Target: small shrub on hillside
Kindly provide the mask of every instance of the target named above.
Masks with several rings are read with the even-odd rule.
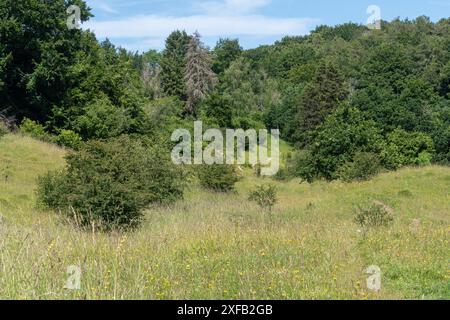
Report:
[[[406,189],[406,190],[399,191],[398,194],[399,196],[404,197],[413,197],[413,193],[409,190]]]
[[[5,160],[2,162],[0,162],[0,178],[6,183],[8,182],[12,174],[12,169],[11,171],[12,164],[11,160]]]
[[[285,181],[289,179],[288,173],[286,169],[282,168],[280,168],[278,172],[273,176],[274,179],[278,181]]]
[[[394,221],[393,213],[393,209],[389,207],[383,203],[378,201],[374,201],[373,204],[366,208],[359,208],[359,209],[354,219],[355,223],[361,227],[366,230],[371,228],[386,227],[390,225]]]
[[[215,164],[213,165],[203,165],[198,168],[198,176],[201,186],[207,189],[210,189],[219,192],[228,192],[233,190],[236,182],[240,180],[236,170],[235,166],[229,165],[219,165]]]
[[[249,196],[249,200],[255,202],[264,210],[270,211],[271,213],[277,201],[277,191],[275,186],[271,185],[263,186],[265,185],[258,185],[255,190],[251,192]]]
[[[169,157],[165,157],[166,152],[157,146],[152,146],[144,141],[133,140],[126,136],[109,141],[92,141],[84,144],[78,152],[73,152],[66,157],[67,167],[64,171],[49,173],[39,179],[38,199],[47,207],[73,216],[76,212],[78,222],[85,226],[93,223],[103,229],[134,226],[141,220],[144,209],[151,203],[172,202],[182,197],[182,175],[178,168],[173,165]]]
[[[23,134],[43,141],[48,142],[52,142],[53,138],[50,134],[46,132],[44,126],[34,121],[27,118],[25,118],[22,122],[19,127],[19,131]]]
[[[59,134],[56,138],[55,140],[58,145],[75,150],[78,150],[83,142],[81,137],[76,133],[70,130],[61,130]]]
[[[381,168],[381,161],[378,155],[373,153],[358,152],[354,157],[352,162],[347,162],[338,170],[338,174],[341,179],[347,182],[354,181],[360,181],[369,180],[380,172]]]
[[[9,131],[5,124],[2,124],[4,123],[0,121],[0,138],[5,135],[9,133]]]
[[[287,175],[291,177],[299,177],[306,181],[310,183],[314,181],[316,175],[315,166],[315,162],[309,150],[304,150],[295,154],[287,163]]]

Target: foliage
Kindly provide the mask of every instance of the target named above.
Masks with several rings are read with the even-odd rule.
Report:
[[[169,36],[166,40],[166,44],[161,61],[162,74],[161,75],[161,81],[163,89],[166,95],[178,97],[181,101],[186,101],[186,89],[184,81],[184,74],[186,66],[186,56],[190,39],[190,38],[185,31],[175,31],[169,35]]]
[[[256,202],[262,209],[271,212],[277,201],[277,190],[275,186],[270,184],[266,186],[264,185],[260,185],[256,187],[254,191],[252,191],[249,195],[249,200],[252,201]]]
[[[154,50],[151,50],[141,55],[136,53],[134,58],[134,62],[135,66],[140,72],[141,78],[144,88],[145,94],[148,98],[153,99],[157,99],[163,97],[163,91],[161,81],[161,77],[162,69],[160,64],[161,62],[162,55],[158,52]]]
[[[330,180],[339,178],[338,170],[346,163],[352,160],[354,156],[357,152],[367,152],[380,153],[382,138],[379,130],[373,121],[364,119],[363,115],[358,109],[344,107],[339,109],[331,116],[326,121],[316,132],[314,138],[314,144],[310,147],[306,157],[302,157],[296,164],[305,167],[303,168],[293,169],[304,179],[310,181],[316,178],[323,178]]]
[[[79,30],[69,30],[66,25],[68,1],[62,0],[49,1],[25,0],[19,2],[14,0],[2,0],[0,4],[0,71],[5,70],[0,77],[0,105],[8,110],[20,120],[26,117],[41,122],[45,122],[51,114],[52,107],[61,103],[72,83],[68,70],[74,62],[76,54],[83,46],[83,32]],[[81,7],[81,20],[86,21],[91,15],[85,1],[75,0],[70,2]]]
[[[214,49],[213,54],[214,58],[213,60],[213,64],[212,68],[215,73],[219,75],[223,74],[235,60],[241,56],[243,50],[239,43],[239,39],[219,39]]]
[[[370,228],[387,227],[393,222],[394,218],[392,209],[383,203],[378,201],[374,201],[371,205],[366,208],[359,208],[359,209],[354,219],[355,223],[366,230]]]
[[[202,110],[206,117],[214,119],[220,128],[232,128],[233,124],[232,102],[229,98],[219,94],[218,92],[214,92],[209,95],[207,100],[203,103]]]
[[[349,89],[344,77],[335,64],[327,61],[320,64],[311,83],[305,89],[302,98],[302,105],[298,115],[299,121],[299,130],[297,133],[300,145],[306,145],[309,143],[307,133],[313,130],[323,123],[328,116],[346,99],[349,93]]]
[[[0,137],[9,133],[9,131],[6,125],[1,121],[0,122]]]
[[[229,192],[234,190],[234,185],[239,179],[235,166],[223,164],[224,165],[217,164],[212,165],[203,165],[199,166],[197,175],[199,179],[201,186],[205,188],[218,192]]]
[[[123,134],[167,138],[174,128],[191,128],[192,116],[214,127],[252,129],[280,129],[282,138],[298,148],[297,156],[288,165],[287,172],[309,181],[317,179],[359,179],[372,173],[362,172],[364,161],[356,155],[371,153],[380,157],[382,167],[391,170],[410,165],[425,165],[431,163],[450,164],[450,19],[433,22],[425,16],[409,20],[384,21],[382,30],[372,31],[360,25],[347,23],[333,27],[320,25],[310,35],[286,37],[272,45],[266,45],[243,51],[237,39],[220,39],[211,53],[201,42],[198,35],[190,36],[184,31],[175,31],[168,36],[164,52],[150,50],[141,54],[116,47],[108,40],[99,42],[93,33],[85,29],[69,30],[65,24],[68,1],[6,0],[0,3],[0,104],[8,117],[13,116],[19,124],[26,118],[22,131],[38,138],[74,148],[79,143],[78,134],[83,140],[115,138]],[[92,16],[84,0],[69,1],[80,6],[83,22]],[[61,136],[52,137],[45,132]]]
[[[107,142],[93,141],[86,144],[77,152],[69,154],[66,158],[67,168],[61,172],[51,172],[40,178],[39,183],[38,196],[42,204],[52,209],[58,210],[72,217],[75,213],[77,221],[83,225],[89,225],[93,223],[103,229],[134,226],[140,222],[144,210],[150,203],[172,202],[182,197],[182,177],[178,169],[165,156],[163,150],[156,146],[151,146],[148,142],[135,140],[123,136]]]
[[[301,150],[293,155],[292,159],[287,162],[287,175],[290,177],[299,177],[306,181],[310,183],[313,182],[317,175],[317,172],[314,164],[314,160],[312,156],[311,150]]]
[[[68,130],[62,129],[59,133],[57,137],[56,135],[55,141],[58,145],[75,150],[79,149],[81,146],[83,142],[82,138],[76,133],[70,130]]]
[[[40,140],[48,142],[51,142],[53,138],[45,129],[42,125],[34,121],[27,118],[25,118],[22,122],[19,127],[19,130],[22,134],[27,135]]]
[[[432,157],[434,150],[433,140],[429,136],[424,133],[418,132],[407,132],[401,129],[397,129],[387,136],[387,144],[382,153],[382,156],[384,164],[388,169],[397,169],[403,166],[412,165],[426,165],[431,163]]]
[[[379,155],[373,153],[363,152],[357,152],[353,157],[352,161],[347,162],[342,166],[338,170],[338,176],[343,180],[348,182],[357,180],[359,181],[368,180],[379,173],[381,169],[381,160]]]
[[[88,105],[85,109],[84,114],[76,119],[76,128],[83,138],[88,139],[105,139],[119,136],[129,131],[131,124],[131,119],[123,109],[115,107],[107,97],[102,99],[99,99]]]
[[[253,69],[249,61],[241,57],[232,63],[222,76],[219,92],[223,95],[223,99],[227,101],[226,112],[229,112],[232,119],[233,127],[236,128],[249,129],[244,125],[245,122],[254,124],[259,123],[263,126],[263,114],[275,106],[281,104],[281,99],[277,83],[266,74],[263,70]]]

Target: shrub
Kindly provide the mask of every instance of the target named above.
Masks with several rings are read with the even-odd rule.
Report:
[[[5,124],[4,123],[0,121],[0,138],[5,135],[9,133],[9,131]]]
[[[389,226],[394,220],[393,213],[393,209],[389,207],[383,203],[378,201],[374,201],[372,205],[366,208],[359,208],[354,220],[359,226],[366,230],[370,228],[385,227]]]
[[[108,98],[101,98],[103,99],[98,99],[85,108],[85,113],[77,119],[75,124],[77,131],[82,135],[84,139],[105,139],[117,137],[122,134],[127,133],[131,125],[132,120],[126,114],[125,110],[112,104]]]
[[[53,138],[50,134],[46,132],[44,126],[34,121],[27,118],[25,118],[22,122],[19,127],[19,131],[23,134],[43,141],[48,142],[52,142]]]
[[[309,150],[302,150],[302,151],[295,153],[291,159],[287,161],[287,175],[291,177],[299,177],[306,181],[310,183],[315,179],[316,173],[315,162],[311,153]]]
[[[402,197],[413,197],[413,193],[409,190],[405,189],[407,190],[402,190],[398,192],[398,195]]]
[[[252,201],[256,202],[263,210],[267,210],[271,213],[273,208],[277,201],[277,191],[275,186],[271,185],[263,186],[265,185],[258,185],[255,190],[251,192],[249,196],[249,200]]]
[[[224,165],[213,164],[215,165],[204,165],[200,166],[198,172],[198,176],[201,186],[207,189],[210,189],[219,192],[228,192],[233,190],[235,184],[239,179],[235,166],[222,164]]]
[[[278,181],[285,181],[289,179],[288,173],[286,169],[282,168],[280,168],[278,172],[275,174],[273,178]]]
[[[334,180],[339,178],[338,170],[358,152],[373,152],[377,153],[381,147],[381,143],[382,139],[381,132],[374,121],[365,119],[364,114],[356,108],[341,107],[328,117],[324,124],[318,127],[314,134],[313,138],[314,142],[308,147],[308,151],[302,153],[297,157],[295,167],[294,174],[310,182],[316,179],[323,178],[327,180]]]
[[[382,157],[384,166],[389,169],[397,169],[403,166],[414,165],[425,165],[430,163],[434,153],[434,144],[432,139],[424,133],[420,132],[408,132],[402,129],[397,129],[388,135],[386,145],[382,152]]]
[[[58,145],[69,148],[74,150],[78,150],[81,146],[82,142],[83,142],[81,137],[76,133],[70,130],[61,130],[59,134],[56,138],[55,140]]]
[[[72,152],[66,157],[67,163],[67,168],[60,172],[51,172],[39,179],[38,198],[40,202],[47,207],[71,215],[76,212],[78,222],[82,225],[88,225],[93,223],[102,229],[110,229],[120,227],[136,226],[142,218],[142,211],[151,203],[172,202],[182,197],[182,175],[178,168],[173,165],[169,157],[163,157],[169,152],[163,152],[159,146],[151,146],[145,141],[133,140],[126,136],[109,141],[92,141],[84,144],[78,152]]]
[[[433,155],[427,151],[422,151],[418,156],[416,160],[415,159],[415,164],[419,166],[426,166],[431,164],[433,157]]]
[[[358,152],[356,154],[351,162],[347,162],[338,170],[338,174],[341,179],[348,182],[358,180],[356,181],[361,181],[368,180],[379,173],[381,169],[381,161],[378,155],[373,153]]]

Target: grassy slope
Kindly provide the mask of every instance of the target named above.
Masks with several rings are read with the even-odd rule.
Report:
[[[4,217],[0,227],[0,298],[85,298],[89,299],[232,298],[308,298],[369,298],[450,298],[448,261],[450,257],[449,235],[450,227],[450,168],[434,167],[408,169],[381,175],[370,182],[347,184],[338,182],[330,183],[300,184],[296,181],[285,183],[276,182],[280,191],[280,200],[272,217],[268,217],[246,199],[248,191],[253,185],[267,181],[249,176],[239,183],[236,194],[220,195],[205,192],[193,187],[183,201],[170,208],[151,208],[142,227],[134,233],[105,235],[78,231],[64,223],[55,214],[34,209],[35,177],[47,170],[62,166],[64,152],[54,147],[26,138],[10,135],[0,139],[0,212]],[[395,208],[395,224],[388,229],[373,231],[363,237],[352,222],[354,207],[377,199]],[[374,264],[382,269],[382,290],[378,296],[365,290],[365,268]],[[81,265],[83,270],[81,291],[65,290],[66,269],[70,265]],[[421,219],[421,225],[415,230],[410,227],[412,219]],[[5,183],[5,166],[10,177]]]

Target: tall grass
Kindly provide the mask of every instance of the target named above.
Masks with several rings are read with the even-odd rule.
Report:
[[[396,172],[381,175],[368,182],[346,184],[342,182],[302,184],[298,181],[280,182],[253,177],[249,170],[245,178],[237,184],[237,193],[215,194],[194,186],[183,201],[171,207],[153,207],[148,209],[143,226],[134,232],[109,234],[81,231],[60,219],[57,213],[39,211],[34,205],[35,178],[47,170],[62,166],[64,152],[55,147],[26,138],[9,135],[0,139],[0,172],[7,162],[10,175],[8,180],[0,179],[0,213],[3,217],[0,227],[0,298],[9,299],[287,299],[424,299],[450,297],[449,250],[450,212],[450,169],[442,167],[409,168]],[[371,230],[363,235],[353,221],[355,207],[375,200],[382,201],[394,209],[395,219],[392,227]],[[278,187],[279,201],[270,217],[247,200],[249,192],[256,184],[270,182]],[[371,265],[380,266],[382,273],[382,288],[378,294],[367,289],[365,269]],[[64,289],[67,279],[66,268],[71,265],[81,266],[81,290]]]

